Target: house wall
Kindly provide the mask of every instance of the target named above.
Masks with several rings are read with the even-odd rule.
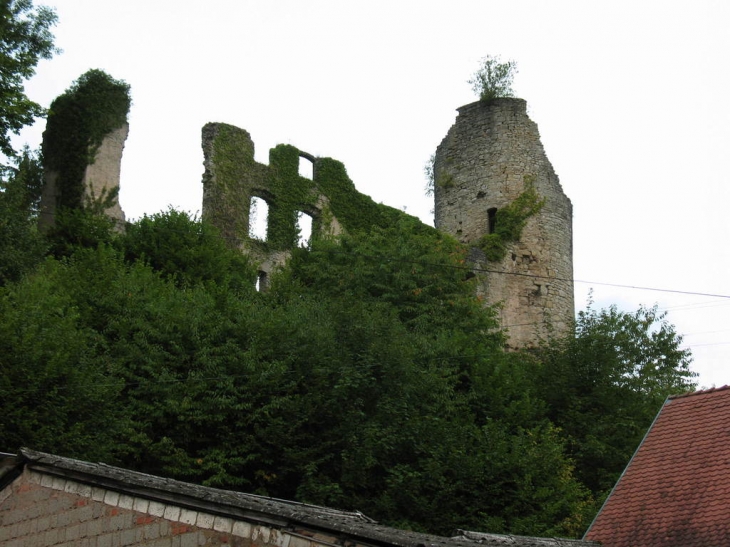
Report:
[[[233,547],[265,546],[280,547],[324,547],[335,542],[337,538],[307,530],[282,530],[260,523],[238,520],[118,492],[26,469],[22,475],[0,493],[0,547],[80,546],[85,547],[117,547],[131,545],[162,547],[228,546]]]

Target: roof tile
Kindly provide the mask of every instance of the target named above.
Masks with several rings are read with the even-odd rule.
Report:
[[[585,539],[602,542],[605,547],[701,547],[730,544],[730,386],[669,397],[643,441],[587,533]]]

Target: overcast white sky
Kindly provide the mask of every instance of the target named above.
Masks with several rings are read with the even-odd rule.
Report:
[[[170,205],[196,213],[201,210],[203,159],[199,134],[206,121],[221,121],[247,129],[255,142],[258,161],[267,163],[268,148],[286,142],[310,153],[342,160],[359,191],[432,223],[431,200],[424,196],[423,166],[454,121],[457,107],[475,100],[467,81],[484,55],[496,54],[519,63],[514,87],[540,128],[544,147],[574,208],[574,256],[577,307],[583,308],[591,286],[598,306],[614,303],[626,311],[658,303],[692,349],[701,387],[730,384],[730,223],[727,212],[730,195],[730,3],[725,0],[600,1],[380,0],[357,1],[317,0],[35,0],[56,8],[60,21],[56,28],[57,44],[65,52],[42,64],[27,88],[31,97],[46,106],[86,70],[97,67],[131,84],[133,100],[129,135],[122,166],[121,203],[129,219],[164,210]],[[19,141],[38,146],[42,124],[24,132]],[[607,286],[602,283],[710,294],[705,296]]]

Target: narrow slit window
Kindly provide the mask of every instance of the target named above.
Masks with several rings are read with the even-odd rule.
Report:
[[[314,166],[313,162],[302,156],[300,156],[299,161],[299,165],[298,170],[300,176],[308,179],[313,180],[313,166]]]
[[[263,271],[259,271],[257,276],[256,283],[255,287],[257,292],[262,292],[266,291],[268,283],[268,277],[267,273]]]
[[[497,208],[491,208],[487,210],[488,222],[488,234],[491,234],[495,232],[496,224],[496,218]]]
[[[297,213],[297,230],[298,238],[297,245],[300,247],[309,247],[311,242],[312,228],[312,216],[301,211]]]
[[[267,241],[267,232],[269,205],[264,199],[257,197],[252,197],[249,213],[249,237],[263,241]]]

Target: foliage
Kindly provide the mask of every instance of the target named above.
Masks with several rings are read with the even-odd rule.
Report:
[[[94,162],[95,155],[104,138],[112,131],[121,127],[126,121],[131,103],[129,85],[123,81],[114,79],[101,70],[90,70],[77,79],[70,88],[51,103],[44,135],[43,151],[45,168],[58,174],[57,183],[60,207],[75,208],[83,206],[82,199],[83,192],[82,181],[87,166]]]
[[[16,167],[6,169],[7,179],[0,178],[0,287],[9,281],[17,281],[26,272],[31,270],[42,258],[45,251],[45,244],[37,229],[36,207],[42,175],[39,163],[35,155],[25,148],[22,155],[16,159]]]
[[[484,251],[488,261],[499,262],[505,257],[508,243],[519,241],[523,229],[528,219],[537,214],[542,208],[544,204],[544,198],[540,198],[529,178],[526,177],[526,189],[513,201],[496,212],[494,233],[482,235],[477,245]]]
[[[167,211],[144,217],[135,223],[129,224],[124,234],[120,236],[119,243],[128,262],[142,261],[150,265],[153,269],[172,279],[181,287],[211,281],[224,288],[253,291],[256,273],[246,258],[240,251],[232,249],[213,226],[206,222],[191,217],[185,212],[171,208]]]
[[[58,21],[54,10],[44,6],[34,7],[31,0],[1,0],[0,5],[0,151],[7,156],[15,156],[10,140],[10,133],[17,134],[23,127],[32,123],[34,118],[44,114],[44,109],[38,104],[27,97],[22,83],[34,75],[36,66],[41,59],[49,59],[58,51],[53,44],[54,38],[50,29]]]
[[[642,307],[633,313],[621,312],[614,306],[598,311],[589,304],[588,308],[578,314],[574,336],[551,342],[541,353],[542,366],[536,377],[536,386],[542,399],[548,404],[548,416],[565,434],[570,452],[576,463],[576,475],[598,498],[606,494],[617,480],[667,396],[695,389],[692,379],[696,374],[690,371],[691,354],[689,350],[681,348],[682,338],[656,307],[648,308]]]
[[[424,166],[424,173],[426,180],[425,193],[428,198],[434,195],[435,187],[435,163],[436,155],[434,152],[429,158],[429,159]]]
[[[48,229],[45,235],[48,243],[50,254],[58,258],[69,256],[75,253],[78,249],[96,248],[102,245],[111,243],[115,237],[116,222],[102,213],[97,209],[69,208],[62,208],[57,211],[53,226]]]
[[[89,459],[98,458],[114,462],[115,437],[124,426],[115,407],[115,398],[121,387],[119,379],[110,374],[109,363],[100,352],[103,342],[102,335],[85,325],[73,299],[63,287],[74,279],[64,278],[64,268],[52,260],[34,274],[17,283],[0,290],[0,413],[0,435],[6,448],[16,449],[22,446],[32,446],[38,449]]]
[[[353,348],[377,342],[389,349],[366,370],[379,371],[372,389],[367,391],[360,415],[350,416],[340,428],[348,433],[338,441],[340,457],[334,457],[328,446],[327,457],[297,490],[297,497],[315,503],[355,507],[387,523],[446,534],[458,527],[527,533],[573,534],[584,520],[585,492],[572,476],[558,436],[516,377],[529,372],[503,352],[503,340],[492,310],[482,306],[464,272],[465,250],[452,239],[405,218],[393,226],[339,239],[339,244],[329,241],[314,242],[311,252],[295,251],[288,274],[274,281],[270,296],[280,302],[303,298],[337,302],[338,309],[348,310],[348,323],[338,314],[337,322],[364,335]],[[386,329],[370,334],[363,329],[364,318],[374,316]],[[400,348],[392,365],[387,360],[395,348]],[[336,413],[349,407],[338,403]]]
[[[517,66],[515,62],[510,60],[503,63],[499,56],[489,56],[482,58],[480,67],[468,82],[472,87],[473,91],[478,95],[481,101],[488,102],[497,98],[508,97],[514,97],[514,92],[512,88],[514,76],[517,71]]]

